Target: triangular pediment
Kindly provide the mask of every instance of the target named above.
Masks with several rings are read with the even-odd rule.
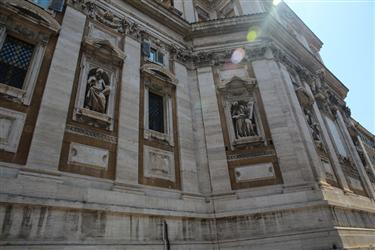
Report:
[[[245,90],[249,90],[256,86],[256,79],[252,78],[242,78],[238,76],[233,76],[231,79],[222,81],[219,87],[217,87],[221,90],[227,91],[236,90],[241,90],[241,89]]]

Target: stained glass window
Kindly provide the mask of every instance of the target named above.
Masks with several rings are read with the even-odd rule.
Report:
[[[160,132],[160,133],[164,133],[164,110],[163,97],[159,95],[149,92],[149,129]]]
[[[10,86],[18,88],[22,88],[28,69],[33,54],[34,46],[12,37],[7,36],[0,51],[0,83],[6,84]]]

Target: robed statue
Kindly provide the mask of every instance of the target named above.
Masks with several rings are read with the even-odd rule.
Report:
[[[250,102],[240,101],[236,101],[232,103],[231,108],[231,114],[234,128],[235,136],[237,139],[247,137],[256,136],[258,135],[254,114],[254,102],[248,101]]]
[[[110,93],[109,80],[108,76],[103,69],[99,68],[91,70],[88,77],[86,94],[85,99],[85,108],[101,113],[106,113],[107,107],[108,97]]]

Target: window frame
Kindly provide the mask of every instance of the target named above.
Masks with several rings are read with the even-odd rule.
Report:
[[[152,138],[163,141],[168,141],[169,145],[173,146],[173,126],[172,101],[172,97],[168,90],[163,88],[159,88],[160,85],[154,80],[149,78],[150,79],[145,79],[144,100],[144,135],[145,139],[150,139]],[[163,133],[155,130],[150,129],[149,122],[149,93],[151,92],[157,95],[162,96],[163,100],[163,111],[164,131]]]
[[[152,94],[161,98],[162,104],[162,123],[163,123],[162,127],[162,131],[159,131],[151,128],[150,117],[150,112],[148,112],[148,129],[154,131],[164,134],[166,132],[167,124],[166,120],[167,108],[168,104],[167,103],[167,97],[158,93],[155,93],[155,91],[149,89],[147,94],[148,98],[148,111],[150,108],[150,94]]]
[[[166,63],[166,55],[165,51],[161,48],[155,45],[149,41],[145,40],[142,44],[142,52],[146,60],[146,61],[160,65],[164,67],[168,66]],[[151,56],[151,51],[154,51],[154,60]]]
[[[6,26],[0,26],[0,49],[2,48],[5,40],[7,36],[14,38],[21,41],[26,42],[34,46],[33,53],[28,67],[27,72],[25,77],[21,88],[14,87],[4,83],[0,83],[0,93],[4,94],[13,98],[27,106],[30,105],[35,86],[37,81],[43,60],[45,52],[46,46],[47,45],[45,41],[37,41],[39,42],[31,41],[24,41],[27,39],[23,39],[22,36],[15,34],[11,31],[7,31]]]

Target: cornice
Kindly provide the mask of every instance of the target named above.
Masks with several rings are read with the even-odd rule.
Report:
[[[26,20],[26,24],[24,25],[29,25],[28,22],[33,25],[47,33],[58,33],[61,27],[57,20],[49,13],[45,10],[34,4],[27,1],[21,0],[0,0],[1,14],[2,15],[1,19],[10,18],[15,16],[20,17]]]
[[[277,20],[273,18],[269,18],[265,33],[267,34],[282,47],[301,65],[302,65],[307,69],[314,75],[318,74],[323,71],[324,72],[324,81],[339,95],[341,99],[345,99],[348,89],[338,78],[334,76],[330,70],[320,61],[303,45],[293,36],[288,32],[284,26],[280,24]]]
[[[203,22],[197,22],[191,24],[191,32],[187,38],[188,39],[192,39],[207,36],[216,35],[220,35],[228,33],[232,33],[238,31],[248,31],[251,26],[255,26],[262,23],[267,15],[266,13],[259,13],[255,14],[226,18],[223,18],[210,20]]]
[[[172,9],[165,6],[155,1],[151,0],[122,0],[125,2],[138,9],[149,16],[158,21],[162,23],[167,27],[179,34],[183,35],[189,32],[190,28],[190,24],[184,19],[179,16],[177,12]]]
[[[138,9],[184,37],[186,42],[191,41],[197,38],[219,35],[231,34],[235,32],[247,32],[250,27],[257,27],[261,28],[259,38],[261,42],[268,39],[273,41],[274,47],[273,51],[276,56],[282,51],[284,64],[291,65],[298,65],[297,70],[307,72],[305,75],[314,75],[318,72],[325,71],[325,82],[339,95],[341,99],[345,98],[348,90],[320,61],[293,36],[289,33],[287,29],[268,13],[262,13],[212,20],[190,24],[177,15],[172,13],[164,6],[152,0],[123,0],[132,6]],[[146,37],[151,37],[155,35],[151,30],[156,28],[143,23],[130,16],[126,16],[114,8],[114,4],[110,1],[76,0],[69,0],[69,4],[74,7],[85,13],[92,18],[116,31],[132,37],[140,41]],[[176,45],[172,43],[165,46],[174,54],[174,58],[184,63],[191,61],[198,65],[206,65],[224,62],[226,57],[230,56],[233,48],[224,48],[213,51],[199,51],[199,48],[188,48],[187,43]],[[252,47],[252,45],[248,46],[244,40],[245,47]],[[168,33],[163,35],[167,37]]]
[[[320,49],[322,47],[323,43],[312,31],[299,17],[285,2],[283,2],[277,7],[281,9],[281,11],[284,11],[284,17],[286,14],[286,18],[290,20],[291,19],[295,22],[304,33],[314,42],[314,46],[318,49]]]
[[[351,116],[351,120],[354,124],[354,125],[360,132],[361,133],[368,137],[370,139],[375,142],[375,135],[373,134],[364,127],[357,121],[353,118]]]

